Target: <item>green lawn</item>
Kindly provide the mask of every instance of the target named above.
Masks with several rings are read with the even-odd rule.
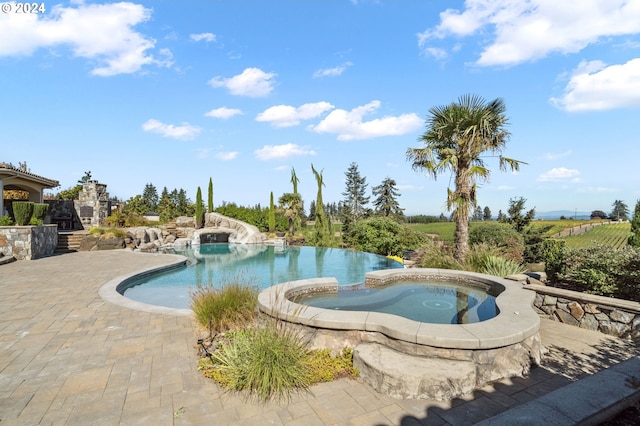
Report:
[[[448,243],[453,243],[454,241],[455,223],[451,222],[432,222],[434,223],[422,224],[408,224],[408,226],[415,230],[419,232],[423,232],[429,234],[433,234],[438,235],[440,239]]]

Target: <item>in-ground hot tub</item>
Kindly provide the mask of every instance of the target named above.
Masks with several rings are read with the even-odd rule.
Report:
[[[540,361],[543,349],[540,343],[539,331],[540,319],[531,306],[536,293],[523,289],[521,283],[487,275],[461,271],[417,268],[371,271],[366,276],[365,286],[374,287],[398,280],[422,282],[440,281],[462,283],[471,287],[484,289],[497,294],[495,301],[499,314],[493,318],[478,322],[462,324],[436,324],[416,321],[396,315],[380,312],[336,310],[298,304],[294,300],[302,294],[313,292],[338,291],[338,282],[331,278],[317,278],[279,284],[262,291],[258,297],[261,312],[289,323],[303,335],[313,348],[328,348],[338,351],[346,347],[354,348],[354,363],[364,379],[379,391],[393,396],[407,398],[448,399],[467,393],[490,382],[507,377],[527,375],[532,364]]]

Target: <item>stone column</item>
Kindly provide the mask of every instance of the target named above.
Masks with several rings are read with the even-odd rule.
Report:
[[[4,216],[4,210],[3,191],[3,181],[4,180],[0,179],[0,217]]]

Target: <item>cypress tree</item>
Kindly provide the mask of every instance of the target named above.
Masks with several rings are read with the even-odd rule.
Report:
[[[214,209],[213,198],[213,187],[212,178],[210,177],[208,189],[208,213],[212,213]]]
[[[199,186],[197,189],[196,197],[195,214],[196,228],[200,228],[203,226],[204,214],[204,204],[202,198],[201,188]]]
[[[313,163],[311,167],[317,182],[318,188],[315,206],[315,217],[314,238],[315,246],[326,247],[331,245],[330,236],[331,238],[331,225],[328,221],[322,197],[322,186],[324,186],[322,172],[318,172],[313,166]]]
[[[631,234],[628,240],[628,244],[634,247],[640,247],[640,199],[636,203],[633,215],[631,219]]]
[[[275,232],[275,228],[276,220],[275,213],[274,196],[272,191],[270,194],[270,200],[269,215],[268,222],[269,232],[271,233]]]

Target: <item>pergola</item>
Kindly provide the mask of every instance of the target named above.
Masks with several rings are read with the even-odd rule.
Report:
[[[59,182],[55,180],[46,178],[32,173],[29,171],[4,163],[0,163],[0,194],[4,194],[4,190],[21,190],[29,193],[28,200],[33,202],[40,203],[44,202],[43,194],[45,189],[59,187]],[[4,203],[4,195],[0,197],[0,217],[4,214],[5,210]]]

